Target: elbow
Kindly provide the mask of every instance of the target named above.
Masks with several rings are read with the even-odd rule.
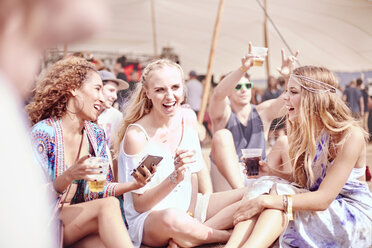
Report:
[[[139,206],[136,204],[134,204],[134,208],[136,212],[141,213],[147,212],[145,211],[147,210],[143,207]]]
[[[325,200],[321,201],[317,204],[317,209],[315,210],[319,211],[323,211],[327,210],[333,201],[332,199],[323,199]]]

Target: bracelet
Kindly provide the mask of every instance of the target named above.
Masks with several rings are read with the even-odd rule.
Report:
[[[292,196],[290,195],[284,195],[283,198],[283,206],[286,214],[287,214],[289,221],[293,220],[295,218],[293,218],[292,201]]]
[[[49,185],[50,183],[50,187],[53,192],[54,193],[59,197],[60,197],[66,192],[66,188],[63,192],[59,192],[55,187],[54,182],[50,182]]]
[[[190,211],[185,212],[189,215],[189,216],[194,217],[194,214]]]
[[[177,172],[176,170],[172,172],[169,176],[170,181],[173,185],[177,185],[178,184],[177,177]]]
[[[288,201],[287,211],[288,217],[290,221],[294,219],[293,217],[292,204],[292,197],[291,195],[287,195],[287,203]]]
[[[249,69],[244,69],[242,66],[239,68],[242,72],[245,72]]]

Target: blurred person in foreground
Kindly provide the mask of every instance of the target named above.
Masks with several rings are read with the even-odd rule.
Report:
[[[289,151],[293,166],[293,179],[288,181],[277,177],[261,177],[248,189],[241,205],[234,215],[235,228],[226,248],[239,247],[268,247],[280,236],[279,243],[280,247],[372,247],[372,195],[365,181],[366,161],[366,144],[367,134],[353,117],[350,110],[336,93],[337,79],[331,71],[323,67],[305,66],[295,69],[291,75],[284,95],[285,105],[287,110]]]
[[[0,178],[1,185],[0,193],[7,198],[1,203],[0,220],[0,247],[57,247],[57,230],[49,205],[53,198],[52,188],[45,173],[33,158],[32,148],[27,129],[28,124],[22,105],[33,84],[33,80],[40,69],[40,64],[43,52],[49,47],[54,47],[58,44],[71,42],[91,34],[103,25],[107,11],[106,6],[99,0],[90,1],[56,0],[51,1],[41,0],[1,0],[0,5],[0,98],[2,108],[1,113],[3,117],[0,123],[1,130],[7,133],[7,139],[0,139],[0,153],[2,160],[2,172]]]
[[[47,71],[37,86],[34,98],[27,107],[30,121],[33,126],[31,131],[33,144],[40,164],[48,173],[53,182],[54,189],[59,196],[56,203],[63,226],[63,240],[65,245],[74,245],[80,247],[80,241],[90,242],[96,247],[102,244],[106,247],[133,247],[125,227],[118,199],[111,196],[120,196],[124,193],[144,186],[151,175],[150,173],[143,176],[139,173],[134,173],[134,182],[117,184],[112,182],[113,177],[111,168],[108,169],[105,185],[101,192],[92,192],[88,186],[89,175],[97,174],[91,171],[92,166],[85,163],[88,156],[108,158],[108,150],[106,146],[105,132],[94,123],[100,113],[105,101],[102,91],[103,87],[102,81],[94,65],[83,58],[69,57],[53,64]]]
[[[248,55],[241,59],[241,66],[237,69],[226,76],[215,88],[211,99],[209,112],[211,117],[213,134],[211,154],[211,162],[215,164],[219,171],[233,189],[244,187],[252,181],[244,174],[244,167],[241,163],[242,155],[241,149],[246,148],[262,148],[261,160],[266,160],[266,146],[270,125],[273,120],[285,115],[284,101],[282,96],[277,98],[266,101],[256,106],[250,103],[251,99],[251,91],[253,84],[244,76],[249,69],[253,67],[254,56],[251,52],[252,44],[249,42],[249,51]],[[288,155],[288,142],[286,136],[282,136],[276,143],[272,149],[268,157],[268,164],[260,169],[260,176],[266,173],[278,175],[285,178],[290,177],[291,171],[291,166]],[[281,73],[287,78],[294,65],[298,52],[293,56],[286,58],[282,49],[282,62]]]

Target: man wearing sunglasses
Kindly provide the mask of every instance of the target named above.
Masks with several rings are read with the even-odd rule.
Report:
[[[246,148],[262,148],[261,160],[268,158],[267,164],[260,162],[260,175],[267,174],[275,175],[286,178],[290,175],[290,167],[288,152],[288,142],[286,136],[277,140],[276,144],[272,149],[269,155],[266,157],[266,143],[271,122],[275,119],[285,115],[284,101],[282,97],[266,101],[256,106],[251,103],[251,96],[253,84],[249,79],[246,72],[253,66],[253,60],[255,56],[251,54],[251,44],[249,44],[249,54],[242,59],[242,65],[237,69],[226,76],[215,88],[211,99],[209,111],[212,123],[213,136],[211,153],[212,169],[211,173],[215,191],[220,191],[229,189],[230,187],[234,189],[246,186],[249,182],[248,178],[244,173],[244,169],[241,165],[241,160],[242,154],[241,149]],[[286,59],[282,49],[282,67],[278,70],[287,80],[294,66],[297,54]],[[213,166],[213,162],[217,168],[218,172]]]

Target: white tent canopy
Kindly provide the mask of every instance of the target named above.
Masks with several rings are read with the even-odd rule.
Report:
[[[105,31],[82,43],[69,46],[69,50],[88,50],[94,52],[113,52],[119,55],[126,54],[143,54],[154,55],[154,44],[152,19],[154,16],[157,44],[158,55],[164,47],[173,47],[175,53],[179,55],[179,61],[187,74],[190,70],[195,70],[200,74],[206,74],[212,37],[219,0],[153,0],[155,16],[151,14],[151,0],[106,0],[111,8],[112,16],[111,24]],[[323,65],[335,71],[353,72],[367,70],[372,70],[372,1],[362,0],[267,0],[267,12],[292,50],[300,50],[299,61],[301,65]],[[248,51],[248,42],[252,41],[253,45],[264,46],[263,24],[264,14],[262,9],[256,0],[226,0],[221,18],[221,23],[213,65],[212,73],[218,76],[237,68],[240,64],[240,58]],[[268,22],[268,38],[270,70],[273,75],[278,75],[275,68],[279,66],[281,62],[280,49],[284,47],[288,55],[288,50],[270,22]],[[267,77],[265,67],[256,68],[250,71],[253,79],[262,79]]]

